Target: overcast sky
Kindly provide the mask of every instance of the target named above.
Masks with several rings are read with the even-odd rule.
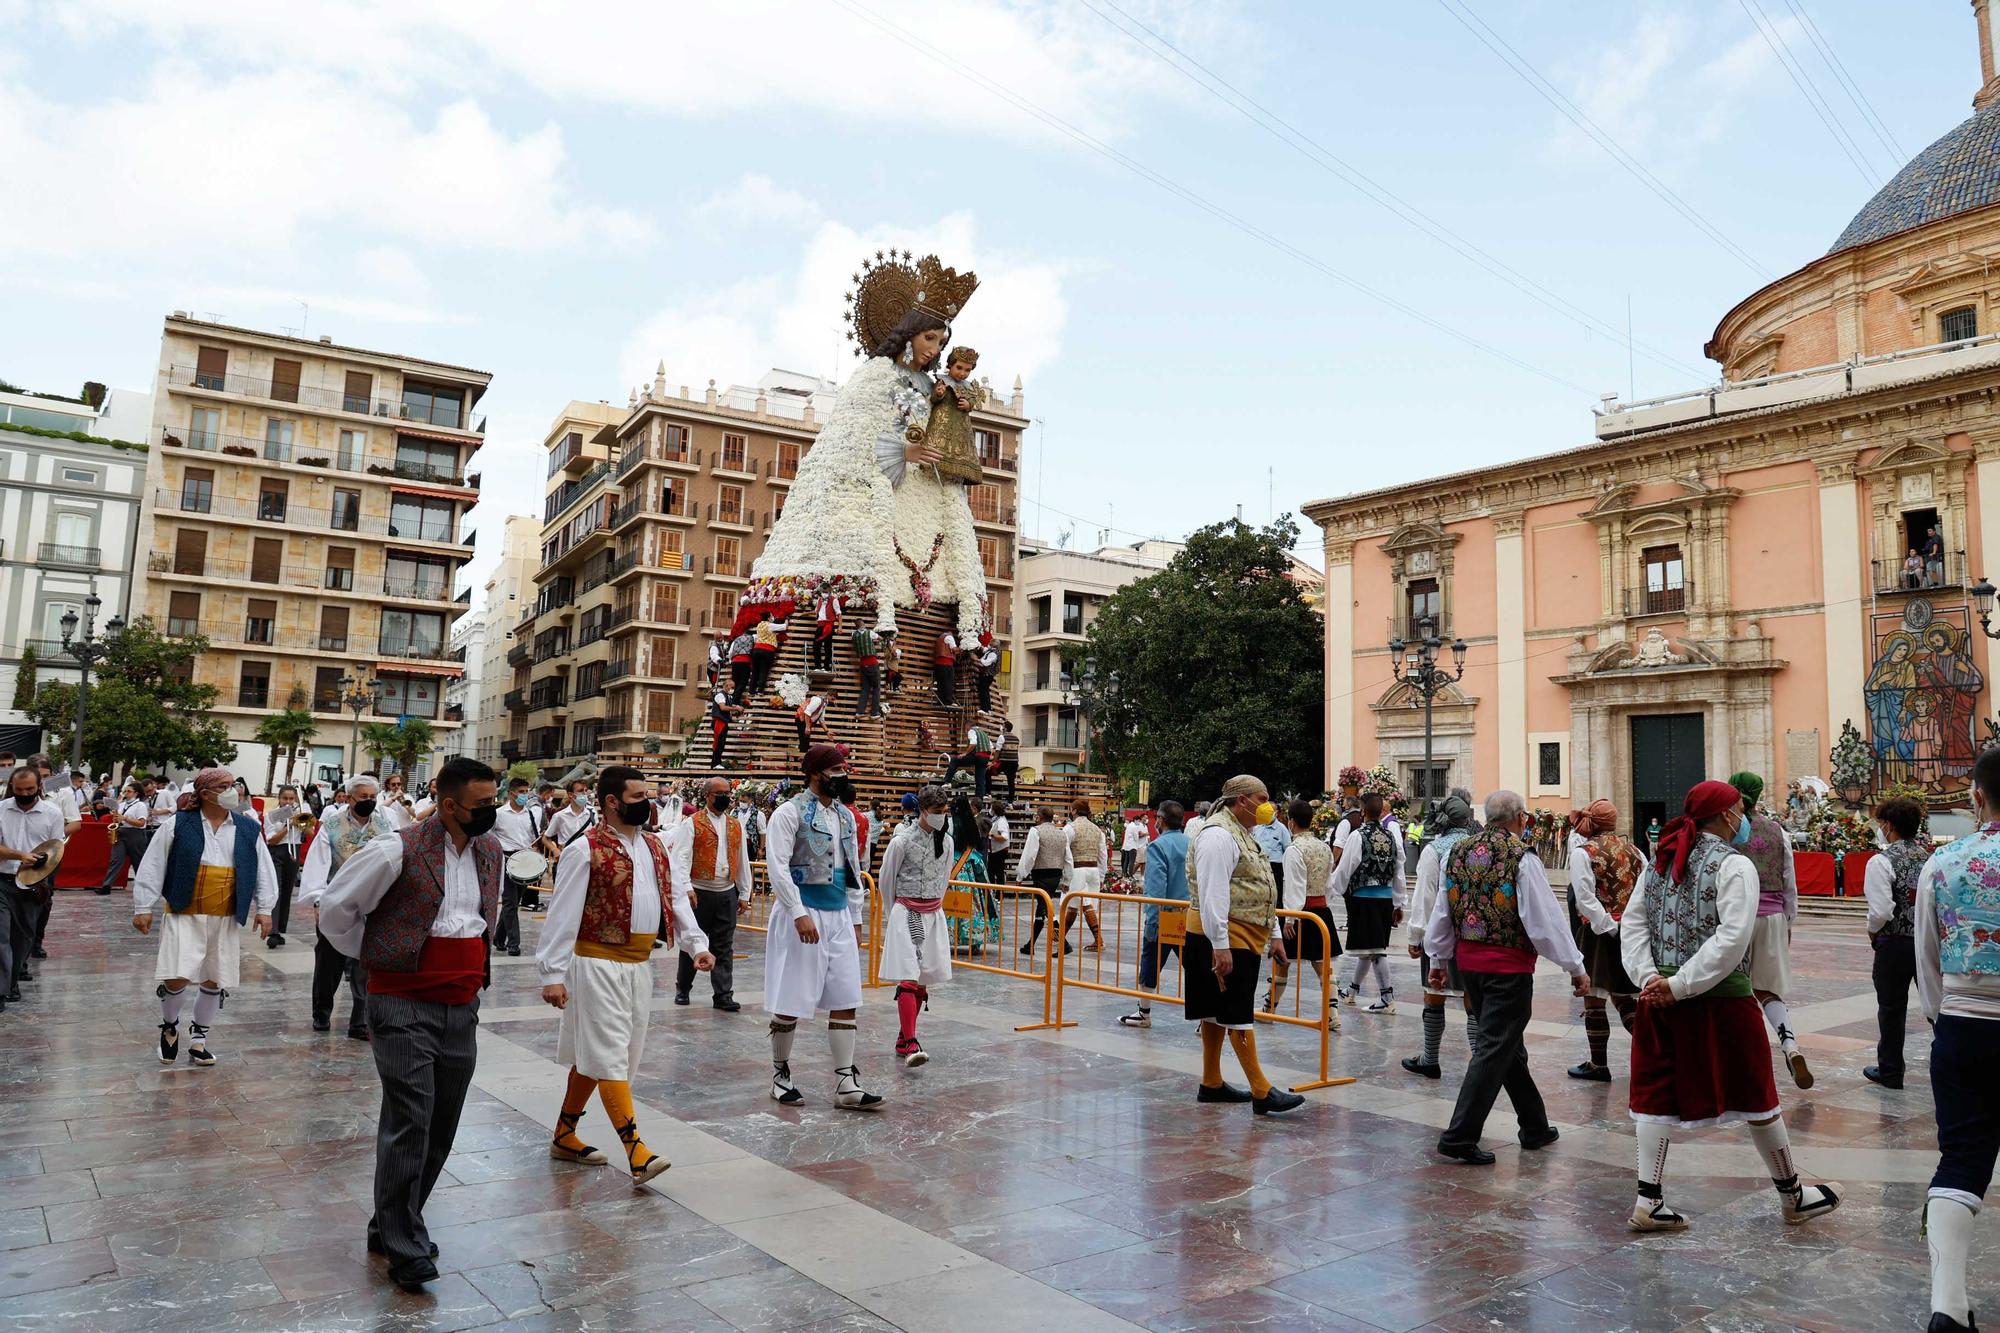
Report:
[[[1253,520],[1326,496],[1584,443],[1599,392],[1667,393],[1713,377],[1700,347],[1737,299],[1821,254],[1881,181],[1968,114],[1979,76],[1972,10],[1961,0],[1889,5],[1858,0],[1411,0],[1395,5],[1144,0],[544,4],[517,1],[278,5],[200,0],[0,0],[0,135],[8,170],[0,221],[0,378],[66,392],[87,379],[144,387],[156,362],[160,319],[171,308],[491,369],[479,569],[494,557],[502,512],[540,512],[542,433],[569,398],[623,399],[664,358],[670,385],[750,381],[770,366],[845,375],[840,294],[857,258],[883,244],[937,253],[985,280],[957,329],[998,386],[1025,378],[1034,427],[1023,480],[1025,536],[1175,536],[1241,508]],[[1772,48],[1786,51],[1822,109],[1796,86]],[[1652,179],[1618,165],[1596,133]]]

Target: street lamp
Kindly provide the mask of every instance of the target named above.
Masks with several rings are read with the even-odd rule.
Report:
[[[59,619],[62,650],[80,665],[80,675],[71,758],[71,771],[85,771],[83,741],[86,704],[91,672],[95,664],[110,654],[125,628],[123,618],[115,616],[106,624],[104,636],[95,634],[95,619],[102,602],[94,592],[85,598],[80,635],[78,614],[70,609]]]
[[[364,682],[359,677],[343,674],[337,681],[338,688],[343,692],[342,702],[354,715],[350,753],[349,776],[358,771],[358,753],[360,716],[379,702],[380,682]]]
[[[1995,605],[1996,587],[1982,575],[1981,579],[1971,590],[1974,599],[1981,628],[1987,637],[2000,640],[2000,632],[1996,632],[1989,622]]]
[[[1389,645],[1392,657],[1398,661],[1400,675],[1422,699],[1424,711],[1424,784],[1425,789],[1424,820],[1427,827],[1432,823],[1435,804],[1433,756],[1433,705],[1435,696],[1464,675],[1467,646],[1461,638],[1454,638],[1450,645],[1454,668],[1448,673],[1437,663],[1439,649],[1443,646],[1432,620],[1425,618],[1417,622],[1418,638],[1406,642],[1400,635],[1392,637]]]

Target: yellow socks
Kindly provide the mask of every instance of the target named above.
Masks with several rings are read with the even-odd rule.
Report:
[[[1227,1035],[1239,1063],[1249,1082],[1253,1096],[1259,1099],[1267,1098],[1273,1087],[1261,1069],[1257,1054],[1254,1032],[1247,1030],[1230,1030]]]
[[[1224,1029],[1212,1023],[1204,1022],[1199,1025],[1203,1054],[1203,1068],[1201,1083],[1203,1087],[1218,1088],[1223,1085],[1221,1058],[1224,1041]]]
[[[651,1152],[640,1139],[637,1129],[629,1082],[606,1080],[598,1084],[597,1091],[603,1105],[624,1145],[635,1184],[643,1183],[667,1169],[669,1165],[668,1160]]]
[[[564,1101],[551,1145],[550,1155],[556,1159],[595,1164],[607,1161],[604,1154],[581,1140],[575,1131],[593,1089],[597,1087],[597,1081],[582,1075],[573,1066],[569,1072]]]

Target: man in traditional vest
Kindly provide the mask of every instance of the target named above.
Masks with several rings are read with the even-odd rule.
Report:
[[[1537,957],[1546,957],[1572,976],[1575,995],[1587,993],[1587,974],[1538,856],[1523,838],[1529,818],[1522,797],[1510,791],[1496,791],[1484,803],[1485,829],[1455,845],[1444,868],[1444,882],[1424,937],[1425,953],[1434,961],[1429,988],[1442,991],[1449,982],[1446,966],[1456,960],[1475,1030],[1473,1053],[1450,1120],[1436,1144],[1439,1154],[1470,1165],[1491,1165],[1496,1158],[1478,1143],[1488,1116],[1503,1087],[1518,1119],[1521,1148],[1536,1151],[1558,1139],[1532,1074],[1525,1048],[1525,1029],[1531,1017]]]
[[[1590,1058],[1567,1071],[1570,1077],[1599,1082],[1611,1080],[1608,1055],[1610,1031],[1607,1003],[1614,1005],[1629,1036],[1635,1023],[1637,989],[1625,971],[1618,939],[1619,922],[1645,862],[1635,845],[1616,832],[1617,812],[1611,801],[1600,799],[1571,814],[1567,862],[1570,873],[1569,902],[1572,936],[1585,959],[1592,989],[1584,1001],[1583,1019]]]
[[[1783,826],[1757,810],[1764,780],[1748,771],[1735,773],[1729,781],[1740,793],[1749,828],[1748,841],[1740,848],[1758,872],[1759,896],[1757,919],[1748,954],[1752,986],[1765,1017],[1778,1038],[1781,1051],[1798,1088],[1811,1089],[1815,1080],[1790,1025],[1785,996],[1791,989],[1788,943],[1797,914],[1798,893],[1792,846]]]
[[[2000,910],[1988,880],[2000,866],[2000,749],[1988,748],[1979,755],[1972,772],[1972,801],[1979,827],[1933,854],[1921,875],[1912,917],[1917,984],[1923,1014],[1935,1025],[1930,1067],[1940,1158],[1928,1191],[1923,1219],[1931,1269],[1930,1333],[1968,1333],[1974,1326],[1967,1284],[1967,1266],[1974,1223],[1993,1174],[2000,1137]]]
[[[826,593],[819,598],[815,612],[815,635],[811,653],[811,669],[831,673],[834,668],[834,642],[841,618],[839,598]]]
[[[1043,890],[1048,900],[1036,899],[1030,940],[1022,945],[1020,954],[1032,955],[1042,930],[1046,927],[1050,903],[1059,900],[1064,884],[1072,877],[1071,844],[1063,829],[1056,825],[1054,810],[1043,806],[1038,812],[1038,821],[1030,830],[1017,865],[1018,878]],[[1066,926],[1062,941],[1062,953],[1069,952]]]
[[[643,1055],[652,997],[651,955],[656,938],[677,945],[694,970],[709,970],[715,960],[695,919],[685,877],[674,873],[663,840],[644,829],[652,813],[652,787],[635,767],[609,764],[599,775],[597,789],[602,819],[562,851],[553,894],[537,955],[544,1000],[562,1011],[556,1059],[569,1066],[566,1090],[549,1152],[557,1160],[601,1165],[607,1157],[577,1137],[576,1129],[594,1089],[624,1147],[633,1183],[640,1186],[669,1167],[666,1157],[653,1153],[639,1136],[630,1084]]]
[[[934,646],[933,659],[933,679],[937,701],[940,706],[948,708],[955,706],[956,698],[956,672],[959,649],[957,640],[951,629],[941,631]]]
[[[1683,1230],[1688,1221],[1665,1204],[1662,1181],[1672,1131],[1746,1122],[1780,1196],[1784,1223],[1795,1226],[1831,1212],[1841,1204],[1836,1185],[1801,1185],[1771,1071],[1768,1039],[1755,1001],[1746,951],[1756,927],[1759,891],[1755,869],[1741,851],[1752,835],[1739,789],[1732,784],[1708,780],[1688,791],[1681,815],[1668,823],[1655,842],[1654,856],[1620,919],[1620,943],[1626,971],[1641,990],[1633,1037],[1629,1108],[1638,1136],[1638,1185],[1629,1225],[1635,1231]]]
[[[1248,830],[1276,817],[1262,781],[1248,774],[1229,778],[1195,842],[1188,862],[1189,896],[1182,961],[1185,977],[1184,1016],[1200,1024],[1204,1068],[1196,1100],[1206,1103],[1250,1102],[1258,1116],[1293,1110],[1305,1101],[1301,1095],[1273,1086],[1260,1069],[1254,1031],[1258,969],[1262,956],[1285,957],[1282,939],[1275,930],[1276,888],[1269,861]],[[1246,1090],[1223,1082],[1220,1051],[1227,1040],[1251,1086]]]
[[[399,833],[368,842],[345,861],[321,902],[321,930],[342,953],[359,961],[369,972],[368,1012],[374,1058],[382,1090],[368,1249],[387,1256],[389,1278],[410,1292],[439,1277],[422,1210],[449,1156],[476,1062],[479,993],[490,982],[490,947],[501,894],[502,854],[492,827],[499,808],[498,774],[472,757],[448,759],[432,782],[436,803],[431,814]]]
[[[994,734],[983,725],[976,725],[968,729],[966,736],[967,752],[952,759],[946,770],[946,782],[950,781],[962,769],[973,776],[975,796],[982,801],[989,796],[991,789],[991,778],[996,741]]]
[[[724,778],[710,778],[704,784],[699,808],[693,816],[678,821],[667,835],[668,856],[676,884],[692,885],[694,918],[715,957],[711,977],[713,1003],[716,1008],[733,1014],[742,1008],[733,995],[733,950],[738,914],[750,901],[753,886],[748,833],[739,814],[730,811],[730,783]],[[677,965],[675,1005],[688,1005],[697,969],[693,957],[684,950]]]
[[[163,1016],[159,1029],[159,1061],[164,1065],[174,1064],[179,1048],[178,1022],[192,981],[200,982],[189,1025],[189,1063],[200,1068],[216,1063],[207,1038],[230,989],[239,984],[241,929],[254,910],[258,935],[268,935],[277,894],[276,875],[258,818],[238,810],[240,795],[229,770],[213,766],[198,772],[177,813],[154,836],[133,882],[134,928],[149,934],[155,909],[163,899],[168,911],[161,924],[155,979]]]
[[[906,1068],[918,1068],[929,1060],[916,1035],[919,1008],[927,1007],[929,988],[950,979],[952,973],[950,925],[941,911],[958,854],[948,827],[952,794],[943,786],[927,785],[918,794],[918,822],[901,826],[891,838],[882,858],[879,880],[881,893],[892,902],[885,928],[880,980],[897,982],[896,998],[900,1033],[893,1051]]]
[[[1104,868],[1108,860],[1109,844],[1102,830],[1092,818],[1089,802],[1079,797],[1072,805],[1071,818],[1066,830],[1071,866],[1070,890],[1074,892],[1095,892],[1101,889]],[[1102,951],[1102,932],[1096,899],[1085,899],[1082,905],[1082,913],[1092,938],[1087,951]],[[1076,908],[1064,907],[1061,922],[1061,932],[1065,954],[1068,950],[1068,932],[1076,917]]]
[[[1437,832],[1424,846],[1418,861],[1408,928],[1408,948],[1411,958],[1419,961],[1419,979],[1423,994],[1422,1026],[1423,1042],[1421,1056],[1404,1058],[1399,1062],[1406,1071],[1434,1080],[1442,1078],[1440,1056],[1447,1000],[1457,997],[1467,1014],[1466,1032],[1469,1050],[1477,1050],[1476,1029],[1455,958],[1432,961],[1424,953],[1424,940],[1443,882],[1445,868],[1454,849],[1473,834],[1475,821],[1468,793],[1455,789],[1439,806],[1436,820]],[[1432,972],[1443,972],[1445,985],[1431,986]]]
[[[865,620],[857,621],[857,627],[850,636],[851,647],[856,659],[861,688],[855,716],[863,718],[878,718],[884,715],[881,705],[882,689],[882,665],[874,634]]]
[[[347,805],[329,805],[320,818],[320,826],[306,852],[306,866],[298,875],[298,906],[316,907],[348,859],[370,842],[397,836],[386,815],[376,808],[376,781],[358,772],[344,784]],[[348,1038],[368,1042],[368,972],[333,946],[323,926],[312,943],[312,1032],[325,1033],[334,1027],[334,999],[340,995],[340,978],[348,978]]]
[[[1359,993],[1372,970],[1378,985],[1378,998],[1365,1012],[1387,1015],[1394,1012],[1394,990],[1386,956],[1394,926],[1402,922],[1406,880],[1404,843],[1399,825],[1387,819],[1387,800],[1379,793],[1370,791],[1362,797],[1363,819],[1345,835],[1330,891],[1347,899],[1346,953],[1356,960],[1351,985],[1340,990],[1340,999],[1349,1004],[1358,1003]]]
[[[1868,1081],[1893,1089],[1902,1089],[1905,1074],[1904,1043],[1909,992],[1917,977],[1914,910],[1921,873],[1933,850],[1929,839],[1922,834],[1924,810],[1917,802],[1900,796],[1880,803],[1872,813],[1885,841],[1885,853],[1869,859],[1864,875],[1864,894],[1867,905],[1867,927],[1873,953],[1872,978],[1877,1000],[1878,1026],[1878,1060],[1861,1071]]]
[[[1288,804],[1282,823],[1289,834],[1281,874],[1276,878],[1284,909],[1305,912],[1317,917],[1325,927],[1325,937],[1307,924],[1286,920],[1283,930],[1286,956],[1307,965],[1338,957],[1341,946],[1327,898],[1334,867],[1332,849],[1312,830],[1314,811],[1310,802],[1296,798]],[[1264,1008],[1275,1013],[1287,985],[1288,961],[1273,958],[1271,988]],[[1335,1031],[1340,1025],[1337,1007],[1329,1011]]]
[[[856,822],[848,807],[854,795],[846,754],[834,746],[814,746],[800,763],[807,788],[777,808],[767,827],[767,869],[775,901],[766,933],[765,1008],[771,1014],[772,1098],[787,1107],[802,1104],[805,1095],[793,1084],[789,1063],[799,1018],[825,1009],[829,1013],[828,1033],[837,1081],[834,1104],[841,1109],[875,1110],[884,1099],[862,1087],[855,1059],[861,975],[855,925],[864,918],[866,903]]]

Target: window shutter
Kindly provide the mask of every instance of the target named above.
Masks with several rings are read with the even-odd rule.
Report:
[[[301,363],[293,360],[274,359],[270,398],[279,401],[298,402],[301,367]]]

